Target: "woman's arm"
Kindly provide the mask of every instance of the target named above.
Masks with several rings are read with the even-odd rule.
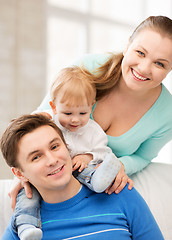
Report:
[[[144,141],[137,150],[136,152],[131,155],[127,156],[119,157],[119,159],[123,164],[124,165],[126,174],[130,176],[131,175],[142,170],[149,165],[152,160],[156,157],[157,157],[159,152],[165,144],[169,142],[172,138],[172,129],[168,129],[168,131],[163,131],[163,130],[151,137]]]

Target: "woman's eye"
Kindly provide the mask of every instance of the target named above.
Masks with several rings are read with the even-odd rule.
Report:
[[[145,56],[145,54],[141,51],[137,50],[137,53],[141,56]]]
[[[164,64],[160,62],[156,62],[156,65],[160,66],[160,67],[164,68]]]

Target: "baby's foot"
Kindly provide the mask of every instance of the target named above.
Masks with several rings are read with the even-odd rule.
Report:
[[[40,228],[32,227],[33,228],[28,228],[22,231],[21,236],[20,234],[20,239],[23,240],[41,240],[42,238],[42,230]]]
[[[115,178],[121,166],[120,162],[114,154],[110,153],[111,154],[108,154],[104,160],[96,170],[92,176],[91,179],[91,183],[93,187],[93,190],[98,193],[105,191],[111,184]]]

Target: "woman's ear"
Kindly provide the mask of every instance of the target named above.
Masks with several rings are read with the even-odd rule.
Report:
[[[129,40],[127,44],[127,45],[124,51],[123,52],[123,56],[125,56],[125,55],[128,50],[130,44]]]
[[[56,115],[57,113],[56,109],[56,105],[51,101],[49,103],[54,114]]]
[[[14,175],[21,180],[25,182],[28,182],[28,179],[23,175],[22,171],[17,168],[13,167],[11,169]]]

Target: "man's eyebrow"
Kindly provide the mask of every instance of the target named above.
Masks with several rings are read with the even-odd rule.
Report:
[[[27,157],[28,160],[32,155],[33,155],[40,152],[42,150],[35,150],[31,152],[30,152]],[[50,141],[49,144],[50,145],[55,142],[57,141],[60,142],[62,141],[60,137],[56,137]]]
[[[33,155],[40,152],[40,150],[35,150],[31,152],[30,152],[27,157],[28,160],[32,155]]]
[[[55,137],[55,138],[51,140],[49,144],[53,144],[52,143],[57,141],[60,142],[63,140],[59,137]]]

